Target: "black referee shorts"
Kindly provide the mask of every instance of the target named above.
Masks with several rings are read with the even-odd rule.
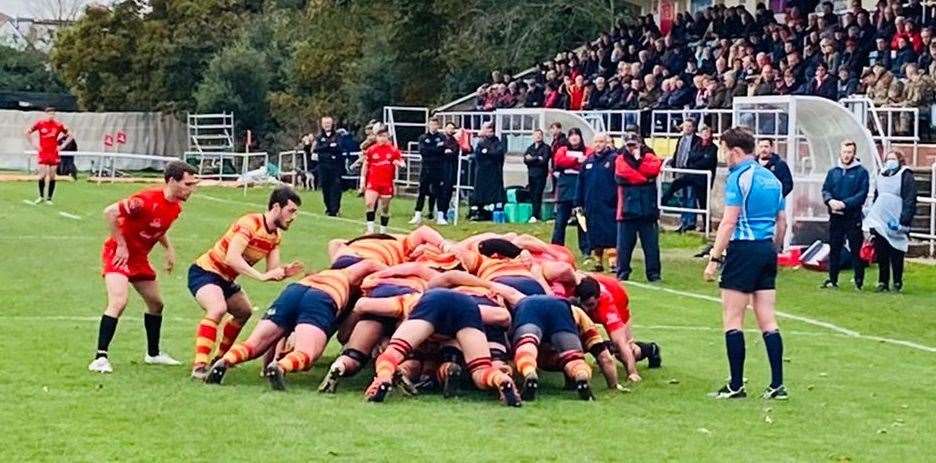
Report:
[[[770,290],[775,289],[775,281],[777,273],[777,251],[772,240],[762,240],[754,241],[736,240],[730,242],[727,250],[719,286],[724,289],[736,290],[745,293],[751,293],[762,290]]]

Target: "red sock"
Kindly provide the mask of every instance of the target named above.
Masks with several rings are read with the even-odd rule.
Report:
[[[223,357],[228,366],[233,366],[251,359],[254,358],[254,348],[245,343],[243,344],[238,344],[233,346]]]
[[[235,319],[231,318],[225,322],[221,330],[222,332],[222,339],[218,347],[218,355],[224,355],[229,350],[236,340],[243,327],[242,323]]]
[[[390,380],[395,372],[399,364],[403,362],[408,354],[412,351],[412,346],[405,340],[394,338],[389,343],[386,349],[377,359],[375,363],[376,376],[381,379]]]
[[[303,352],[297,351],[293,351],[278,362],[279,367],[286,373],[294,371],[305,371],[311,367],[311,358]]]
[[[200,322],[197,328],[196,334],[194,363],[197,364],[207,365],[217,337],[217,323],[211,319],[203,318]]]

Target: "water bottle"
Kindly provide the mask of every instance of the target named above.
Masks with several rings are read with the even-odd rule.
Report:
[[[455,212],[454,208],[449,208],[446,214],[446,220],[450,223],[454,223],[455,216]]]
[[[493,219],[494,223],[499,224],[507,223],[506,222],[506,217],[504,212],[502,211],[494,211],[493,214]]]

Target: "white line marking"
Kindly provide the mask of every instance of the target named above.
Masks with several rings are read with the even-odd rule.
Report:
[[[364,225],[362,221],[341,217],[334,217],[306,211],[300,211],[299,214],[313,217],[321,219],[332,220],[361,226]],[[237,201],[214,197],[206,194],[198,194],[195,196],[212,201],[223,203],[239,205],[245,205],[262,208],[266,207],[264,204],[252,203],[244,201]],[[389,230],[405,233],[411,231],[407,229],[396,227],[388,227]]]
[[[71,214],[63,211],[59,211],[59,215],[63,217],[75,220],[82,220],[82,217],[77,215]]]
[[[779,311],[775,311],[778,317],[785,318],[828,329],[844,336],[864,339],[882,342],[911,348],[927,352],[936,353],[936,347],[933,347],[909,341],[894,339],[872,335],[864,335],[856,331],[841,327],[828,322],[823,321]],[[719,303],[721,303],[721,299],[716,297],[652,285],[636,282],[625,282],[625,286],[630,286],[657,291],[661,291],[682,296]]]
[[[677,325],[648,325],[634,324],[633,327],[642,329],[653,330],[691,331],[699,331],[724,332],[723,328],[707,326]],[[807,336],[826,337],[830,335],[824,332],[812,331],[784,330],[783,335],[789,334],[799,336]],[[755,329],[746,329],[747,333],[762,334],[761,330]],[[837,334],[838,336],[851,338],[848,336]]]

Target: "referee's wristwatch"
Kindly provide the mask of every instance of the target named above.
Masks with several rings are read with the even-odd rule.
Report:
[[[724,259],[723,257],[715,256],[711,256],[709,260],[711,261],[709,262],[714,262],[718,264],[724,264]]]

